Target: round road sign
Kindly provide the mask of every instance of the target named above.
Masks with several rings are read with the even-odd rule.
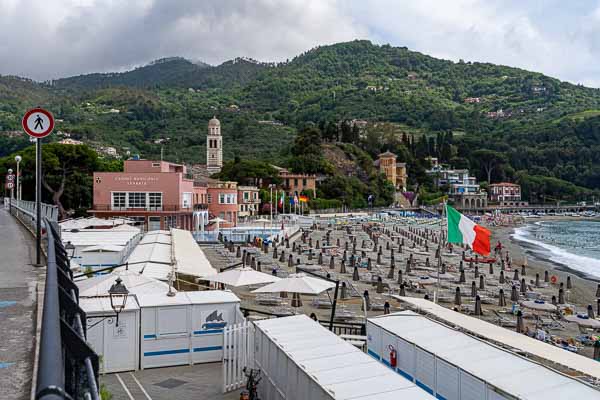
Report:
[[[24,116],[22,122],[23,128],[27,134],[35,138],[42,138],[48,136],[52,131],[54,127],[54,118],[50,112],[41,108],[36,108],[28,111]]]

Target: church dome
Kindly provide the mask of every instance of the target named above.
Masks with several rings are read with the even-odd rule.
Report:
[[[208,126],[211,127],[220,127],[220,122],[215,116],[209,121]]]

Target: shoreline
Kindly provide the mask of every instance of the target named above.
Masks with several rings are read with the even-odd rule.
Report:
[[[519,226],[513,226],[507,227],[504,226],[500,227],[491,227],[493,241],[500,241],[504,247],[504,251],[508,251],[513,261],[513,268],[520,267],[527,258],[527,279],[534,277],[536,273],[540,273],[540,279],[543,280],[544,272],[548,270],[549,276],[556,275],[559,282],[564,282],[566,286],[567,277],[570,275],[573,287],[569,292],[569,301],[574,304],[585,308],[589,304],[596,305],[596,287],[600,282],[600,278],[596,277],[575,269],[571,268],[563,263],[557,262],[544,255],[545,249],[532,243],[513,238],[514,230]],[[551,217],[529,222],[527,221],[523,226],[540,221],[573,220],[581,220],[577,218],[569,218]],[[558,295],[558,283],[556,286],[556,295]]]

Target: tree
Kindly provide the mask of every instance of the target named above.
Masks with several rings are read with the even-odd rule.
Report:
[[[492,172],[497,169],[502,165],[507,163],[507,159],[504,154],[493,150],[485,149],[480,149],[472,152],[472,157],[475,162],[482,167],[485,172],[487,176],[487,182],[491,183]]]

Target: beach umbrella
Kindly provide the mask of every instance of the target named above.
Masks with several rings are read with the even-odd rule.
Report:
[[[232,269],[213,275],[206,277],[208,281],[221,283],[229,286],[238,287],[253,285],[264,284],[280,281],[281,279],[275,276],[257,271],[249,267],[241,267],[243,268]]]
[[[474,314],[477,316],[479,316],[483,314],[482,312],[481,303],[481,299],[479,295],[478,294],[475,298],[475,303]]]
[[[447,270],[446,264],[445,263],[441,263],[441,267],[440,272],[442,274],[446,274]]]
[[[261,261],[258,261],[257,264],[256,271],[261,272],[262,270],[261,265]]]
[[[519,281],[519,273],[517,269],[515,269],[514,272],[513,281]]]
[[[381,253],[378,253],[377,256],[377,264],[381,264]]]
[[[600,361],[600,341],[598,340],[596,340],[594,344],[594,350],[593,359],[596,361]]]
[[[527,266],[523,265],[521,267],[521,275],[524,276],[526,275],[526,267]]]
[[[315,248],[318,249],[320,249],[320,245],[319,240],[316,240],[316,244]]]
[[[364,305],[366,305],[366,310],[364,310],[364,306],[362,311],[369,311],[371,308],[370,298],[368,290],[365,290],[363,294],[364,300],[365,300]]]
[[[513,284],[511,291],[511,301],[513,302],[517,302],[519,299],[519,297],[516,286],[514,285]]]
[[[367,270],[370,271],[372,270],[372,262],[370,257],[368,258],[367,259]]]
[[[293,266],[293,255],[291,254],[289,254],[288,261],[288,268],[292,268]]]
[[[299,293],[293,293],[292,296],[291,307],[297,308],[302,307],[302,301]]]
[[[334,265],[334,258],[333,254],[330,258],[329,267],[330,269],[334,269],[335,268]]]
[[[549,282],[549,274],[547,270],[544,273],[544,282],[547,283]]]
[[[538,287],[540,286],[540,280],[539,273],[536,273],[535,282],[535,286]]]
[[[484,290],[485,288],[484,280],[484,276],[480,274],[479,279],[480,277],[479,282],[480,280],[479,284],[479,288],[480,290]]]
[[[564,291],[562,288],[560,289],[559,290],[558,303],[561,304],[565,304]]]
[[[582,314],[575,315],[569,315],[564,317],[565,321],[577,323],[580,327],[596,329],[600,328],[600,321],[595,319],[591,319],[588,315]]]
[[[355,266],[353,272],[353,281],[358,281],[360,280],[358,268],[359,267]]]
[[[404,271],[408,274],[410,274],[411,270],[411,261],[409,258],[407,261],[406,267],[406,271]]]
[[[465,271],[463,269],[460,273],[459,282],[460,283],[466,283]]]
[[[323,253],[319,253],[318,258],[318,264],[321,265],[323,264]]]
[[[340,273],[343,274],[347,273],[344,260],[341,260],[340,269]]]
[[[520,287],[520,291],[522,294],[526,294],[527,292],[527,286],[524,278],[521,279]]]
[[[597,299],[597,315],[599,315],[600,317],[600,299]]]
[[[384,288],[383,283],[381,276],[378,276],[377,281],[376,291],[379,295],[380,294],[384,292]]]
[[[207,221],[210,222],[216,223],[216,231],[219,232],[220,228],[220,223],[224,222],[228,222],[227,221],[219,217],[217,217]]]
[[[342,282],[341,287],[341,291],[340,298],[342,299],[346,299],[347,297],[347,287],[346,282]]]
[[[403,282],[403,274],[401,269],[399,269],[398,274],[398,278],[397,282],[398,284],[402,284]]]
[[[284,262],[285,258],[285,251],[282,250],[280,255],[279,260],[280,262]]]
[[[280,292],[295,293],[311,295],[317,295],[334,287],[335,287],[335,283],[327,281],[301,273],[288,275],[288,277],[262,287],[251,292],[254,293],[275,293]]]
[[[587,314],[589,318],[594,319],[595,319],[594,312],[592,305],[588,305],[587,310]]]
[[[425,266],[428,270],[430,268],[430,264],[429,257],[427,257],[425,261]]]
[[[474,277],[476,280],[479,276],[479,270],[478,266],[475,266],[474,273]]]
[[[237,246],[236,255],[236,257],[239,257],[237,258],[241,257],[241,250],[240,246]],[[599,287],[600,289],[600,284]]]
[[[278,258],[278,254],[277,247],[276,245],[274,246],[273,247],[273,259],[277,259]]]
[[[404,297],[406,296],[405,285],[403,282],[400,286],[399,295],[399,296]]]
[[[538,300],[530,300],[524,301],[520,303],[522,307],[530,309],[535,311],[548,312],[554,312],[558,309],[557,308],[556,306],[550,303],[545,302],[544,300]]]
[[[489,274],[492,275],[494,274],[493,267],[493,263],[490,263],[489,266]]]
[[[505,282],[504,271],[501,270],[500,273],[499,278],[499,282],[500,284],[504,284]]]
[[[567,276],[567,289],[572,289],[572,285],[571,278],[570,276]]]
[[[388,279],[392,279],[394,278],[395,270],[395,266],[393,262],[390,267],[389,272],[387,277]]]
[[[506,305],[506,303],[504,291],[501,287],[499,290],[499,304],[497,304],[501,307],[505,307]]]
[[[557,299],[555,295],[554,294],[551,298],[551,303],[556,306],[557,304]]]
[[[477,295],[477,287],[475,281],[472,281],[471,290],[471,297],[476,297]]]
[[[457,287],[455,292],[455,296],[454,303],[455,305],[460,306],[461,304],[461,294],[460,287]]]
[[[436,283],[436,281],[428,276],[420,276],[417,280],[418,284],[423,285],[432,285]]]
[[[516,332],[519,333],[523,333],[524,331],[524,324],[522,312],[520,310],[518,311],[517,312],[517,317]]]

